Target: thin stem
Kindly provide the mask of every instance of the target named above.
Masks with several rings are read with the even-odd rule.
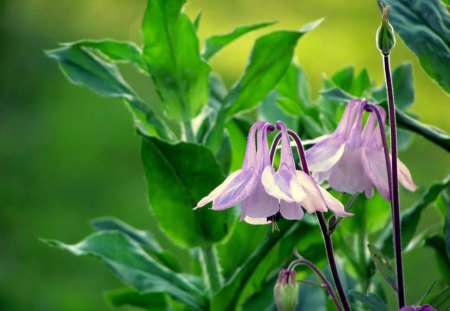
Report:
[[[192,127],[191,121],[183,121],[183,130],[184,138],[185,138],[187,142],[195,142],[195,138]]]
[[[203,274],[205,277],[205,279],[211,290],[211,294],[217,292],[223,285],[223,278],[221,274],[220,269],[219,262],[216,250],[213,246],[207,246],[201,248],[201,259]]]
[[[289,270],[295,269],[296,265],[304,264],[311,268],[319,277],[321,279],[329,293],[337,309],[337,310],[342,311],[344,310],[341,305],[338,299],[337,298],[332,286],[328,280],[316,266],[311,262],[303,258],[300,258],[291,264],[288,269]]]
[[[405,295],[403,273],[402,253],[401,230],[401,226],[399,202],[398,176],[397,159],[397,147],[396,116],[393,89],[390,66],[390,60],[389,55],[383,55],[384,69],[388,99],[389,117],[391,140],[391,151],[392,155],[391,159],[392,171],[392,186],[391,184],[392,193],[391,198],[393,229],[394,251],[395,255],[397,275],[398,301],[399,309],[405,305]]]
[[[333,279],[337,289],[340,298],[345,311],[350,311],[351,309],[344,291],[338,272],[334,256],[333,246],[329,231],[324,217],[321,212],[316,212],[316,216],[318,220],[323,236],[330,269],[332,273]],[[293,138],[297,145],[297,148],[301,162],[302,168],[305,173],[309,175],[310,174],[309,169],[307,163],[305,152],[301,141],[299,137],[296,133],[291,130],[288,130],[288,134]]]

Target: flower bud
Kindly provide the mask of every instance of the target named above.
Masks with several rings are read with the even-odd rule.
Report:
[[[278,311],[293,311],[298,303],[298,288],[295,271],[293,270],[282,269],[279,273],[277,282],[274,289],[274,294],[276,306]]]
[[[377,48],[381,51],[383,55],[389,55],[392,49],[394,48],[396,41],[393,28],[388,19],[388,13],[389,7],[384,5],[383,9],[383,13],[382,22],[376,33],[376,38]]]

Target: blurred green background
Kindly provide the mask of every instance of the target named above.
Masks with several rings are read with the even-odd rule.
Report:
[[[52,1],[48,0],[1,0],[0,8],[0,310],[110,310],[101,297],[102,290],[120,288],[121,284],[100,264],[84,258],[77,258],[39,243],[39,238],[55,238],[75,244],[91,231],[88,220],[110,214],[138,227],[156,230],[157,226],[151,216],[146,203],[146,188],[139,156],[139,141],[126,108],[118,101],[104,99],[83,88],[73,86],[63,77],[55,62],[45,57],[42,50],[55,48],[59,42],[69,42],[84,38],[96,39],[110,38],[140,42],[140,24],[146,4],[145,0]],[[335,1],[263,0],[227,1],[191,0],[185,8],[192,18],[202,11],[203,17],[199,33],[202,39],[212,34],[226,32],[237,25],[276,20],[280,22],[274,28],[295,29],[314,19],[327,17],[322,25],[300,41],[296,56],[310,79],[314,95],[320,88],[323,74],[328,75],[347,65],[354,65],[357,71],[366,68],[379,85],[383,80],[379,54],[374,45],[374,34],[379,22],[379,15],[375,1]],[[450,131],[449,97],[427,77],[413,54],[399,41],[391,60],[394,66],[408,60],[413,62],[416,88],[416,101],[412,111],[420,115],[423,121]],[[422,187],[415,195],[402,192],[403,206],[407,207],[425,187],[449,174],[450,158],[446,152],[418,136],[409,150],[399,156],[409,167],[417,184]],[[407,298],[416,300],[438,275],[432,251],[424,249],[405,254]],[[229,86],[238,78],[245,66],[253,42],[264,30],[235,42],[213,60],[213,70],[222,74]],[[150,80],[125,67],[125,76],[143,97],[157,102]],[[420,229],[441,220],[431,207]],[[407,283],[411,273],[423,281],[419,284]]]

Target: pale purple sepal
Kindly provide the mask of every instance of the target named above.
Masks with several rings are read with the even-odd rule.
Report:
[[[430,305],[426,304],[427,305],[419,306],[406,306],[402,307],[399,311],[435,311],[437,310]]]
[[[328,181],[330,187],[338,191],[352,194],[363,192],[370,198],[373,194],[373,186],[375,186],[383,197],[389,200],[389,185],[382,141],[378,122],[375,113],[371,113],[363,129],[364,100],[357,99],[349,102],[339,123],[334,133],[325,135],[316,139],[318,143],[305,152],[312,175],[317,182]],[[402,162],[398,161],[399,182],[407,189],[413,191],[417,188],[412,180],[410,172]],[[386,114],[382,108],[378,107],[384,121],[382,125],[384,129]]]

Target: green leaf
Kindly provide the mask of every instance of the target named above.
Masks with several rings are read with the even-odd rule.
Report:
[[[92,221],[92,225],[96,230],[101,231],[118,231],[124,234],[136,242],[145,247],[148,252],[153,255],[163,264],[176,272],[180,272],[181,270],[173,255],[162,249],[151,232],[141,230],[134,228],[118,219],[111,217],[104,217]]]
[[[413,76],[412,64],[408,62],[400,65],[395,68],[392,74],[393,85],[395,102],[397,108],[401,110],[405,110],[413,104],[415,95]],[[387,97],[386,92],[386,88],[384,84],[383,86],[372,94],[379,101],[385,101]]]
[[[376,294],[370,293],[369,293],[367,297],[366,295],[360,292],[354,290],[350,290],[352,291],[349,291],[349,296],[353,297],[353,298],[362,302],[369,307],[371,311],[389,311],[389,309],[386,303],[378,296]]]
[[[372,87],[372,82],[366,69],[363,69],[357,77],[355,77],[352,83],[351,88],[349,92],[353,95],[357,97],[364,97],[365,93]]]
[[[141,293],[131,288],[125,288],[119,290],[109,291],[104,294],[105,299],[110,305],[114,307],[118,307],[131,306],[140,308],[151,311],[166,311],[168,306],[164,293]]]
[[[93,91],[103,96],[111,98],[120,98],[127,102],[135,117],[136,126],[147,135],[157,136],[171,140],[175,139],[174,135],[161,120],[157,118],[152,110],[138,97],[127,83],[123,79],[117,67],[113,64],[107,62],[95,55],[86,48],[81,46],[67,44],[60,48],[46,52],[48,56],[57,60],[62,70],[70,81],[75,84],[87,87]]]
[[[335,85],[341,89],[347,92],[350,92],[352,87],[354,74],[354,68],[352,67],[347,67],[339,71],[332,76],[331,80],[334,84]]]
[[[214,56],[218,52],[226,46],[235,40],[244,35],[252,31],[260,29],[274,24],[276,22],[263,22],[258,24],[243,26],[238,27],[226,34],[220,35],[215,35],[210,37],[206,39],[205,45],[205,49],[203,53],[203,57],[208,60]]]
[[[450,68],[450,16],[445,7],[439,0],[430,0],[426,1],[416,0],[386,0],[383,2],[391,7],[389,17],[394,29],[402,38],[410,49],[417,55],[424,70],[438,83],[442,86],[447,93],[450,93],[450,76],[447,69]]]
[[[85,47],[93,49],[99,52],[108,58],[108,60],[115,62],[129,62],[133,64],[145,73],[147,73],[148,69],[147,65],[144,60],[142,54],[142,50],[138,46],[133,43],[113,40],[109,39],[102,40],[85,40],[79,41],[69,44],[81,47]]]
[[[228,117],[231,117],[236,114],[253,108],[261,102],[279,82],[283,77],[291,62],[297,42],[302,36],[319,25],[322,20],[319,20],[306,25],[299,31],[276,31],[257,39],[254,46],[245,72],[243,76],[234,88],[230,91],[226,101],[229,106]]]
[[[388,260],[384,255],[378,248],[371,244],[368,244],[368,248],[371,255],[371,257],[377,269],[389,285],[396,291],[398,292],[395,272],[391,265],[390,265]]]
[[[448,307],[450,304],[450,287],[447,287],[444,289],[439,293],[430,299],[426,299],[425,302],[431,305],[438,311],[448,311]]]
[[[441,192],[449,187],[450,183],[450,177],[445,180],[434,184],[423,194],[418,202],[414,206],[402,213],[401,217],[402,239],[403,249],[405,249],[411,241],[414,235],[422,213],[425,208],[436,200]],[[392,258],[393,254],[392,235],[393,237],[392,226],[389,225],[383,233],[379,241],[380,249],[385,256]]]
[[[354,96],[346,92],[340,88],[333,87],[333,88],[326,89],[321,91],[320,92],[321,95],[328,99],[346,103],[351,100],[355,98]]]
[[[136,242],[119,232],[99,232],[93,234],[82,241],[74,245],[70,245],[57,241],[45,241],[51,245],[60,248],[78,256],[92,256],[107,264],[118,277],[124,282],[135,288],[140,292],[153,293],[165,293],[178,300],[192,307],[201,309],[206,303],[202,291],[198,288],[198,284],[192,282],[192,276],[188,278],[184,275],[175,273],[155,262]]]
[[[435,253],[440,271],[442,276],[448,285],[450,282],[450,259],[447,254],[447,248],[448,246],[446,242],[445,238],[439,235],[435,235],[430,237],[425,240],[425,245],[433,249]]]
[[[210,150],[203,146],[189,143],[180,143],[172,145],[155,138],[144,138],[142,144],[142,156],[148,187],[148,195],[151,208],[158,220],[161,227],[169,237],[186,247],[207,246],[220,241],[227,236],[235,219],[233,210],[221,211],[209,210],[205,207],[197,210],[193,210],[199,200],[205,196],[222,182],[224,177],[219,166]]]
[[[310,92],[310,87],[306,75],[300,66],[295,64],[291,64],[282,80],[277,84],[276,90],[280,97],[277,101],[278,104],[284,112],[293,116],[298,117],[311,105]]]
[[[142,29],[144,37],[144,58],[147,63],[156,87],[162,99],[167,116],[174,119],[187,121],[198,115],[208,100],[208,78],[210,67],[201,57],[199,51],[199,44],[194,25],[181,10],[186,0],[148,0],[146,12]]]

